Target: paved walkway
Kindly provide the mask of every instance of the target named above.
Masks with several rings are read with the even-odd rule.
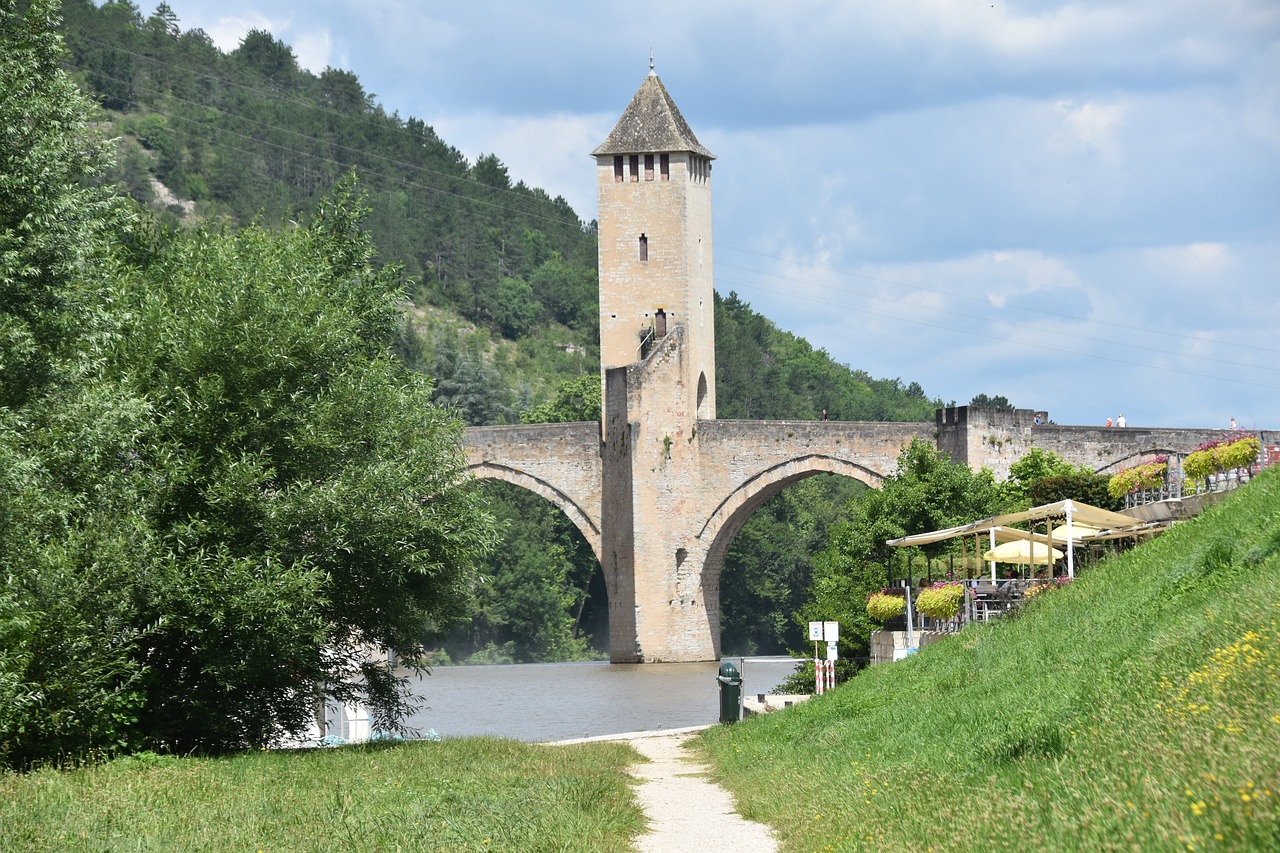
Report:
[[[645,732],[587,740],[625,739],[650,762],[633,765],[631,772],[640,782],[636,789],[637,797],[650,822],[650,832],[636,840],[639,853],[721,853],[772,853],[779,848],[772,832],[766,825],[745,820],[735,810],[733,800],[727,791],[709,780],[707,767],[697,761],[683,745],[699,728],[659,732]]]

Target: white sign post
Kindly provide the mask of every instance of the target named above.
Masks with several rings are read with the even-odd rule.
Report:
[[[839,623],[834,621],[820,622],[809,622],[809,637],[814,643],[815,683],[816,694],[822,695],[827,687],[835,687],[835,662],[838,658]],[[825,661],[820,657],[818,644],[823,641],[827,642],[827,652]]]

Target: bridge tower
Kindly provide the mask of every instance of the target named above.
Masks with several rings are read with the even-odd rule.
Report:
[[[606,141],[592,152],[597,160],[600,328],[602,372],[641,361],[654,343],[676,327],[683,327],[687,374],[683,379],[688,395],[684,411],[702,419],[715,419],[715,368],[713,308],[711,169],[712,154],[700,144],[655,72],[650,62],[650,71]]]
[[[614,662],[706,660],[718,657],[718,585],[704,585],[705,546],[699,544],[693,509],[701,485],[696,423],[716,418],[712,255],[711,154],[697,139],[650,64],[651,69],[605,142],[595,149],[599,206],[599,290],[603,402],[601,561],[609,594],[611,658]]]

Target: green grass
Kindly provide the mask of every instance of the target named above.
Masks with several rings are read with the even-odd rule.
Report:
[[[1033,600],[1016,619],[971,628],[902,662],[873,668],[840,689],[784,712],[710,730],[698,740],[747,817],[774,825],[788,850],[1280,850],[1280,470],[1258,478],[1212,511]],[[0,850],[429,850],[602,851],[626,849],[645,826],[625,772],[638,755],[625,743],[557,747],[483,738],[194,759],[144,756],[73,770],[0,775]]]
[[[643,830],[644,819],[633,798],[626,768],[638,758],[627,744],[604,744],[558,747],[487,738],[286,752],[258,752],[220,759],[188,759],[146,756],[68,771],[45,770],[29,774],[0,776],[0,850],[174,851],[419,850],[604,851],[629,849],[630,839]]]
[[[1142,546],[1098,565],[1069,586],[1039,596],[1016,618],[967,630],[904,661],[873,668],[841,688],[788,711],[709,731],[698,740],[746,816],[775,826],[788,850],[1280,850],[1280,469],[1259,477],[1214,509]]]

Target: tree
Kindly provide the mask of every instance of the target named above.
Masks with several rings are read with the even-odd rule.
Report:
[[[602,409],[601,385],[599,376],[595,374],[584,374],[576,379],[561,383],[553,400],[527,410],[521,414],[521,422],[531,424],[600,421]]]
[[[18,0],[0,0],[0,45],[4,45],[0,69],[0,407],[12,409],[21,406],[69,368],[96,305],[80,290],[79,276],[93,267],[105,244],[105,235],[122,214],[122,207],[113,195],[91,184],[109,163],[109,147],[89,131],[91,107],[59,65],[61,51],[55,2],[36,0],[20,16]]]
[[[389,649],[407,659],[418,655],[425,632],[464,613],[476,559],[492,544],[491,522],[478,491],[462,488],[461,424],[430,402],[431,384],[390,355],[401,295],[394,270],[375,271],[351,183],[346,181],[307,227],[180,232],[157,240],[139,270],[112,295],[129,318],[109,360],[109,373],[150,404],[154,419],[140,438],[138,463],[154,483],[146,511],[159,553],[136,584],[140,620],[152,626],[139,650],[147,669],[141,727],[148,743],[167,750],[218,750],[263,744],[307,725],[315,691],[368,703],[379,727],[392,727],[408,708],[407,686],[368,650]]]
[[[1014,409],[1013,405],[1004,395],[999,395],[992,397],[984,393],[979,393],[972,398],[968,405],[974,407],[1001,409]]]
[[[1107,493],[1108,477],[1095,473],[1089,466],[1072,464],[1056,453],[1038,448],[1033,448],[1010,465],[1010,475],[1004,486],[1010,508],[1025,508],[1071,499],[1102,508],[1119,509],[1118,502]]]
[[[843,657],[865,658],[871,625],[865,614],[865,597],[885,584],[891,571],[887,569],[896,549],[885,543],[891,539],[955,526],[998,513],[1003,507],[1001,493],[989,471],[972,472],[967,466],[951,462],[947,454],[916,437],[898,459],[897,469],[880,486],[850,503],[848,522],[836,527],[825,550],[815,560],[812,598],[802,613],[802,621],[836,619],[842,622],[841,640]],[[955,544],[950,540],[923,547],[927,557],[938,557]]]

